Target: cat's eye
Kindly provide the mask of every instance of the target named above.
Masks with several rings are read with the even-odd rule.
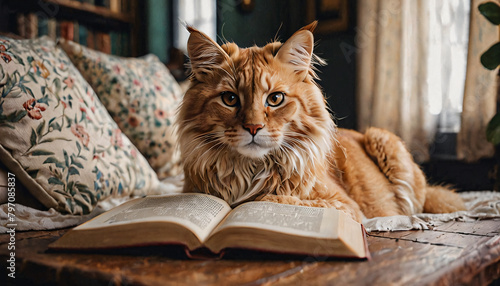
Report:
[[[225,92],[221,92],[221,99],[224,104],[230,107],[234,107],[238,105],[239,105],[239,97],[235,94],[231,92],[227,91],[223,91]]]
[[[285,98],[285,94],[281,92],[276,92],[271,94],[267,97],[266,104],[269,106],[274,107],[278,106],[283,102]]]

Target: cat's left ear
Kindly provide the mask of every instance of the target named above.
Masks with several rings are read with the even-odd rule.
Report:
[[[311,63],[313,58],[314,38],[312,33],[317,25],[317,21],[314,22],[304,27],[292,35],[281,47],[276,55],[276,59],[277,59],[294,71],[301,81],[303,81],[312,69]]]

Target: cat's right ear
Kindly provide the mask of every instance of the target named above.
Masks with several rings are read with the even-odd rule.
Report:
[[[213,77],[214,73],[218,70],[221,71],[223,62],[229,62],[230,58],[222,48],[205,34],[197,30],[192,27],[188,26],[187,29],[190,33],[187,45],[188,54],[190,61],[191,69],[196,79],[201,82],[205,82]]]

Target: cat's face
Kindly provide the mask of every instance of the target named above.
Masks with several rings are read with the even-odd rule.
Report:
[[[301,30],[295,34],[283,45],[278,42],[269,44],[264,47],[254,47],[243,49],[231,43],[220,46],[196,30],[190,28],[191,36],[187,44],[193,72],[192,85],[185,95],[179,114],[181,133],[190,133],[193,140],[199,140],[198,144],[211,144],[212,149],[223,149],[227,152],[235,152],[246,157],[257,159],[276,152],[289,152],[301,147],[305,141],[321,140],[330,124],[325,122],[330,120],[322,93],[313,81],[314,73],[311,66],[314,46],[312,33],[306,29]]]

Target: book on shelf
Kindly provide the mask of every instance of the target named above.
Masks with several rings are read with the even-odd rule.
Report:
[[[121,49],[122,45],[121,44],[121,33],[120,33],[112,31],[110,33],[111,50],[111,54],[116,55],[122,55],[123,53]]]
[[[42,36],[43,35],[49,35],[49,18],[48,18],[43,15],[44,16],[39,16],[38,21],[38,35]]]
[[[45,35],[49,36],[52,40],[57,41],[57,38],[62,38],[76,42],[88,47],[105,53],[123,56],[130,56],[130,37],[127,31],[115,30],[105,31],[90,29],[84,24],[77,21],[69,20],[59,20],[55,18],[49,18],[45,15],[33,13],[26,14],[20,13],[16,15],[17,27],[17,34],[23,38],[34,38]]]
[[[17,16],[17,34],[22,37],[25,38],[26,38],[26,17],[24,14],[20,13]]]
[[[62,33],[61,25],[64,26],[61,21],[57,21],[57,19],[55,23],[56,23],[55,27],[56,25],[56,30],[55,34],[56,36],[56,40],[59,37],[61,37]]]
[[[59,36],[67,40],[69,40],[73,41],[74,37],[74,25],[72,21],[61,21],[60,23],[59,21],[60,32],[59,30],[58,36]]]
[[[122,33],[121,36],[120,43],[117,44],[121,45],[121,55],[126,56],[130,56],[132,53],[131,39],[130,34],[126,33]]]
[[[94,30],[89,29],[88,31],[87,29],[87,39],[86,37],[87,47],[94,49],[96,48],[96,43],[95,45],[96,40],[95,39],[95,35]]]
[[[130,1],[124,0],[122,0],[121,3],[121,8],[120,6],[121,12],[126,13],[130,12],[130,5],[131,5]]]
[[[18,14],[17,15],[17,34],[23,38],[27,38],[30,39],[34,38],[38,36],[39,25],[38,16],[34,13],[28,13],[26,14],[20,13]]]
[[[95,33],[95,49],[99,51],[103,52],[107,54],[111,54],[111,43],[110,34],[108,33],[100,32],[100,31]]]
[[[47,24],[48,33],[47,35],[54,41],[56,41],[57,37],[58,37],[57,32],[57,22],[55,18],[49,18]]]
[[[86,26],[80,25],[79,26],[78,34],[79,42],[80,44],[84,46],[88,46],[88,41],[87,43],[88,35],[88,29]]]
[[[25,15],[25,37],[29,39],[36,38],[38,35],[38,16],[34,13],[29,13]]]
[[[50,15],[30,6],[22,9],[6,9],[0,12],[0,32],[16,34],[22,38],[30,39],[46,35],[55,41],[61,37],[81,44],[100,51],[120,56],[130,56],[133,48],[137,44],[131,42],[132,34],[136,33],[133,27],[134,23],[131,19],[136,11],[130,11],[136,2],[127,0],[66,0],[66,4],[61,3],[68,11]],[[117,25],[112,25],[104,27],[99,23],[109,21],[109,20],[117,22]],[[94,14],[97,18],[90,17],[89,19],[85,18],[84,14]],[[23,4],[12,1],[12,3],[17,3],[13,8]]]
[[[199,253],[209,253],[215,257],[220,256],[232,249],[243,249],[263,252],[304,255],[322,257],[370,258],[363,226],[341,211],[331,208],[319,208],[289,205],[268,202],[254,201],[245,203],[233,209],[224,201],[216,197],[204,194],[180,194],[176,195],[150,196],[133,200],[114,208],[71,230],[49,246],[52,250],[84,250],[113,249],[146,246],[177,245],[184,248],[188,256],[192,257]]]
[[[113,12],[120,13],[121,11],[122,6],[121,2],[123,1],[119,0],[110,0],[109,3],[109,9]]]

